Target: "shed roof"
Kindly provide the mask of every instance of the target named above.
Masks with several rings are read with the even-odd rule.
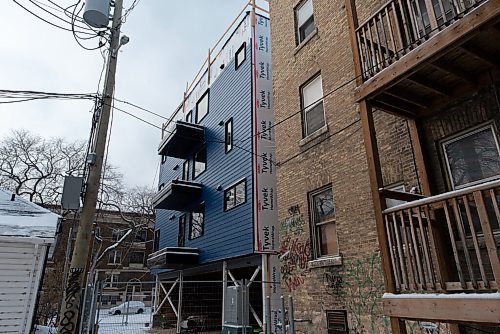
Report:
[[[0,189],[0,236],[27,237],[54,238],[56,234],[58,222],[60,217],[50,211],[19,196],[15,196],[10,192]]]

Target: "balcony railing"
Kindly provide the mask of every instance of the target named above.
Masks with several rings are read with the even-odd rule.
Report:
[[[390,255],[397,291],[406,293],[429,292],[474,291],[495,292],[500,288],[500,230],[499,226],[500,218],[499,204],[500,200],[500,180],[411,202],[387,209],[383,213],[390,251]]]
[[[460,18],[475,7],[490,0],[390,0],[359,27],[356,31],[357,42],[362,65],[364,81],[370,78],[393,63],[423,42],[432,35]]]

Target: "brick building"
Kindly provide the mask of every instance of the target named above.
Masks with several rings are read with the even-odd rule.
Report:
[[[498,183],[494,181],[500,174],[497,126],[498,110],[498,44],[487,43],[487,39],[498,39],[499,1],[418,1],[282,0],[270,2],[275,107],[279,214],[280,223],[282,285],[294,296],[298,332],[307,333],[346,333],[350,331],[376,333],[434,329],[471,333],[487,323],[499,324],[498,280],[500,276],[498,253]],[[455,293],[453,302],[443,296],[454,292],[482,294],[465,296]],[[429,197],[460,189],[461,193]],[[421,292],[438,294],[433,300]]]
[[[147,256],[152,253],[154,233],[153,234],[154,218],[132,213],[124,213],[124,218],[146,225],[128,238],[118,247],[107,255],[97,266],[96,270],[99,281],[104,281],[101,303],[103,308],[115,306],[125,301],[127,283],[135,285],[136,294],[142,293],[141,299],[148,305],[151,301],[151,283],[153,279],[146,265]],[[41,318],[57,315],[59,305],[63,291],[61,284],[65,279],[65,273],[69,266],[78,228],[79,216],[71,213],[64,215],[53,251],[53,256],[46,266],[42,293],[37,312]],[[120,239],[129,228],[129,224],[123,220],[118,211],[98,210],[94,225],[94,235],[101,240],[100,252]],[[95,237],[92,248],[93,254],[97,252],[99,245]],[[141,292],[142,282],[149,282],[146,289]],[[52,211],[59,212],[59,207],[50,207]]]

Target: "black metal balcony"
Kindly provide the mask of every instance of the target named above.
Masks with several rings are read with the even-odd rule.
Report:
[[[202,186],[200,183],[181,180],[172,180],[171,182],[160,189],[153,199],[153,205],[155,209],[161,209],[181,211],[188,205],[200,198],[202,193]]]
[[[197,125],[182,121],[176,121],[169,127],[167,127],[167,133],[161,142],[158,149],[159,155],[163,155],[182,159],[186,159],[192,151],[204,141],[204,130],[203,126]]]
[[[181,269],[189,267],[198,264],[199,258],[199,249],[195,248],[185,247],[167,247],[149,255],[148,257],[147,264],[150,269]]]

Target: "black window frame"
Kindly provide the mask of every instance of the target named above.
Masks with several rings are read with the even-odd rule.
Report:
[[[203,201],[196,209],[191,212],[189,222],[189,240],[192,240],[197,239],[203,236],[204,235],[205,215],[205,204]],[[197,214],[201,214],[201,222],[197,222],[200,226],[199,234],[193,235],[195,234],[193,234],[195,230],[193,229],[195,216]]]
[[[161,164],[165,164],[165,163],[167,160],[167,156],[165,155],[161,155]]]
[[[189,171],[190,173],[189,164],[189,160],[185,160],[183,163],[182,168],[182,180],[189,181]]]
[[[199,124],[209,113],[209,90],[207,90],[198,100],[196,104],[195,120],[195,124]],[[205,98],[207,98],[207,110],[205,114],[200,118],[199,117],[199,106],[200,102]]]
[[[233,118],[231,118],[225,122],[225,133],[224,137],[225,151],[226,154],[233,150],[233,145],[234,129]],[[230,131],[227,130],[230,129]]]
[[[194,180],[204,173],[207,169],[207,149],[205,144],[202,148],[201,148],[194,154],[193,159],[192,170],[193,180]],[[200,172],[197,175],[196,172],[196,166],[197,162],[196,160],[198,155],[204,151],[205,153],[205,162],[204,169]]]
[[[225,190],[224,191],[223,206],[224,212],[227,212],[240,206],[246,203],[247,201],[247,189],[246,178],[241,180],[240,180],[229,187]],[[237,203],[236,202],[236,190],[238,186],[242,184],[243,182],[244,188],[244,198],[243,202]],[[234,191],[234,197],[233,195],[234,202],[234,206],[228,207],[228,194],[230,191]]]
[[[246,42],[243,42],[243,43],[236,52],[235,55],[235,70],[239,70],[238,69],[246,60]],[[240,63],[239,61],[238,63],[238,56],[242,51],[243,53],[243,58]]]
[[[193,110],[190,110],[186,115],[185,121],[188,123],[192,123],[193,117]]]
[[[123,255],[121,250],[112,250],[108,255],[108,264],[119,264],[121,263],[123,259]],[[113,262],[110,261],[111,257],[113,260]],[[116,255],[119,254],[119,256]],[[118,257],[118,261],[117,259]]]
[[[186,230],[187,214],[182,214],[184,215],[180,215],[178,221],[178,247],[184,247],[185,245],[185,234]]]
[[[294,9],[295,27],[295,35],[296,45],[299,45],[307,40],[309,36],[313,34],[316,28],[314,17],[314,7],[313,0],[302,0]],[[300,9],[309,1],[311,1],[311,4],[313,11],[311,15],[303,24],[299,26],[299,14]],[[312,30],[311,28],[306,36],[305,31],[306,25],[309,25],[312,24]]]
[[[159,229],[155,230],[154,235],[153,248],[153,252],[155,252],[159,250],[160,239],[161,231],[162,230]]]
[[[140,264],[144,265],[145,256],[145,252],[143,251],[131,251],[129,257],[129,264]],[[142,261],[138,262],[133,262],[132,259],[134,254],[139,254],[137,253],[142,253]]]
[[[337,222],[336,214],[337,210],[333,194],[333,189],[331,184],[315,189],[308,194],[309,211],[311,235],[313,252],[312,252],[315,259],[333,257],[340,255],[340,249],[338,241]],[[317,217],[315,198],[328,191],[331,191],[332,196],[333,214],[324,218]],[[334,228],[334,233],[325,235],[334,238],[336,248],[336,252],[331,254],[329,253],[324,253],[321,247],[321,243],[319,239],[322,235],[317,231],[324,226],[330,226]]]
[[[147,242],[147,230],[143,229],[136,231],[134,238],[134,242],[137,242],[142,243]]]
[[[318,72],[310,78],[299,87],[299,91],[301,107],[302,129],[302,135],[304,139],[312,135],[321,129],[326,126],[327,122],[326,121],[326,115],[324,103],[324,96],[322,78],[321,72]],[[320,77],[321,85],[321,93],[322,97],[321,101],[319,101],[314,105],[308,106],[310,105],[305,105],[304,100],[304,89],[312,83]],[[317,129],[309,133],[308,130],[307,114],[315,109],[321,105],[322,109],[323,119],[323,125]]]

